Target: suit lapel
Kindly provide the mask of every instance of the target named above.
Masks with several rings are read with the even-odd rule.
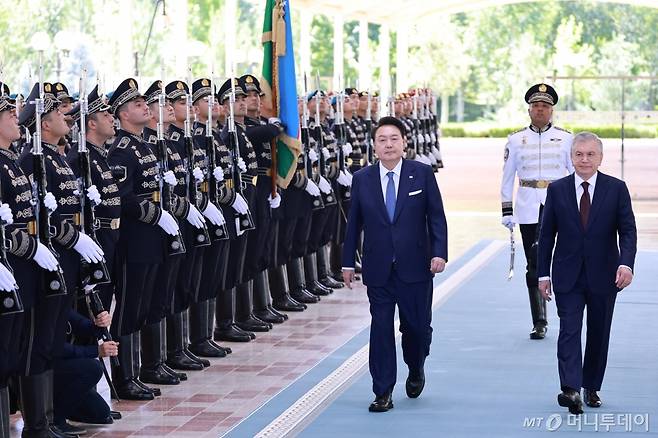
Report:
[[[590,212],[588,219],[588,230],[597,215],[597,213],[605,199],[609,187],[608,182],[606,175],[599,172],[596,184],[594,188],[594,195],[592,200],[592,204]]]
[[[414,175],[405,159],[402,162],[399,186],[398,191],[395,211],[394,216],[393,223],[395,223],[408,197],[410,185],[413,180]]]
[[[387,223],[389,220],[388,215],[384,201],[384,195],[383,195],[380,177],[380,164],[378,163],[369,167],[370,173],[369,177],[370,183],[373,186],[371,190],[365,193],[374,193],[376,199],[375,202],[380,213],[384,217]]]
[[[575,178],[573,173],[569,177],[569,183],[567,189],[569,202],[567,204],[571,206],[569,210],[570,210],[572,215],[578,224],[581,230],[583,230],[582,222],[580,216],[579,206],[576,199]]]

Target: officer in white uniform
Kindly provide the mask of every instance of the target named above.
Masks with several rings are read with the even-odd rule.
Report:
[[[526,280],[534,329],[530,334],[530,339],[544,339],[547,329],[546,304],[539,293],[536,266],[537,253],[536,242],[541,209],[546,198],[546,189],[551,182],[565,176],[574,171],[570,156],[570,152],[573,136],[570,132],[555,126],[551,122],[553,107],[558,101],[558,95],[552,86],[543,83],[532,86],[525,95],[525,100],[529,105],[528,111],[531,121],[530,125],[509,135],[505,149],[503,174],[501,187],[502,209],[502,224],[512,230],[517,222],[520,227],[527,263],[526,270]],[[519,184],[513,209],[513,197],[515,175],[518,175]]]

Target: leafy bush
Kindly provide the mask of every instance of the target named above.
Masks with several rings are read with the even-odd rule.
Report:
[[[441,125],[442,137],[483,137],[504,138],[523,127],[522,125],[510,126],[503,126],[485,122],[473,122],[469,123],[450,123]],[[583,131],[593,132],[602,138],[621,138],[621,125],[564,125],[563,128],[575,133]],[[624,134],[625,138],[654,138],[658,137],[658,125],[626,125],[624,129]]]

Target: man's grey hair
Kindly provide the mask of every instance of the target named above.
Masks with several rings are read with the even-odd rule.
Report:
[[[577,144],[582,143],[589,142],[593,142],[597,144],[600,152],[603,153],[603,147],[602,140],[595,134],[591,132],[584,131],[578,133],[574,136],[571,148],[571,153],[573,153]]]

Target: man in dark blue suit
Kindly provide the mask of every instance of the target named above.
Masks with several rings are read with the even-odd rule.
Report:
[[[548,189],[539,238],[538,255],[539,288],[545,300],[551,300],[551,285],[554,290],[560,323],[557,353],[562,393],[558,394],[558,403],[574,414],[583,413],[580,387],[584,388],[585,402],[589,407],[601,407],[601,400],[598,395],[605,373],[612,317],[617,293],[632,283],[637,239],[636,227],[629,192],[624,182],[597,171],[603,157],[601,140],[594,134],[583,132],[574,137],[571,154],[576,173],[552,183]],[[587,306],[587,330],[584,362],[582,357],[581,332],[585,306]]]
[[[403,355],[410,372],[406,385],[407,396],[417,398],[425,387],[424,362],[429,352],[431,333],[432,278],[435,274],[443,271],[447,260],[447,226],[440,192],[431,166],[402,158],[406,142],[404,124],[394,117],[383,117],[373,132],[375,151],[380,161],[355,173],[353,178],[351,207],[348,220],[343,253],[343,277],[348,288],[354,280],[355,253],[360,233],[364,232],[362,270],[363,281],[367,288],[372,319],[370,337],[370,370],[373,380],[373,391],[376,397],[368,410],[375,412],[383,412],[393,408],[392,393],[396,380],[396,352],[394,330],[394,316],[396,303],[399,310]]]

